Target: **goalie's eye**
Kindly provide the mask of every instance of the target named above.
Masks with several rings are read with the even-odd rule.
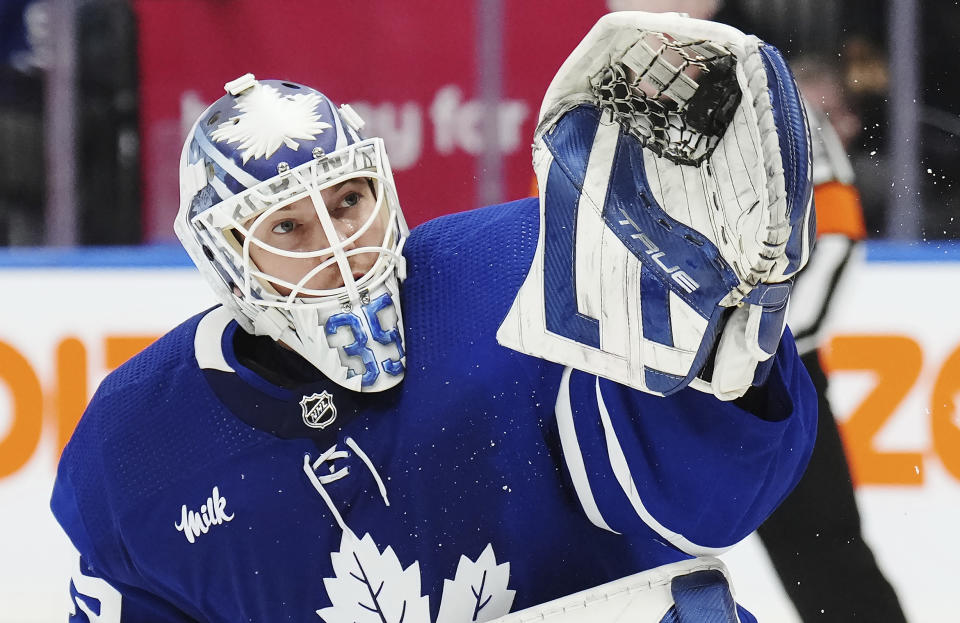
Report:
[[[339,209],[341,210],[350,208],[356,205],[360,202],[361,196],[358,192],[350,192],[344,196],[336,207],[335,209]]]
[[[272,233],[277,234],[287,234],[293,231],[297,228],[297,224],[294,220],[290,219],[285,219],[275,224],[271,231]]]
[[[330,193],[324,197],[330,214],[335,219],[363,217],[376,207],[376,200],[371,181],[367,178],[356,178],[348,181],[324,193]],[[364,214],[355,214],[358,210]]]

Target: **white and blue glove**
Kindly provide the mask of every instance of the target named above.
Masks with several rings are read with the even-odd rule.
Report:
[[[535,136],[533,160],[540,190],[540,238],[531,270],[497,336],[504,346],[664,396],[689,386],[730,401],[765,381],[785,325],[792,278],[806,263],[814,238],[809,135],[799,92],[781,54],[774,48],[729,26],[670,14],[623,12],[604,16],[563,64],[545,95]]]

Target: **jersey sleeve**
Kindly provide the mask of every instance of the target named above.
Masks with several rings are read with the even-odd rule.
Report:
[[[196,621],[159,597],[140,587],[144,586],[123,547],[120,528],[115,523],[118,509],[105,478],[102,455],[96,440],[101,436],[96,411],[101,398],[98,394],[92,401],[65,450],[59,465],[50,504],[52,512],[77,551],[76,563],[68,586],[72,608],[66,619],[71,623],[185,623]]]
[[[68,623],[188,623],[196,620],[183,614],[159,597],[141,589],[118,581],[110,577],[109,572],[105,567],[93,562],[98,555],[82,521],[73,486],[69,477],[61,471],[55,485],[51,506],[57,519],[77,549],[76,562],[69,583],[71,610],[67,615]]]
[[[66,620],[70,623],[196,623],[195,619],[187,617],[156,596],[137,588],[109,581],[100,576],[89,564],[81,554],[76,559],[78,563],[75,567],[69,583],[71,609]]]
[[[688,389],[667,397],[655,397],[579,371],[564,371],[555,411],[565,464],[582,508],[594,525],[625,535],[648,535],[651,530],[658,538],[693,556],[718,554],[750,534],[777,506],[798,481],[810,456],[816,431],[816,396],[811,382],[800,361],[788,330],[781,344],[756,414],[745,410],[735,402],[721,401],[708,394]]]

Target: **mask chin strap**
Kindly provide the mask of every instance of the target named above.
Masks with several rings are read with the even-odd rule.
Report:
[[[330,217],[320,191],[316,182],[318,172],[316,160],[307,173],[312,178],[308,181],[298,172],[293,170],[293,174],[302,186],[307,189],[329,245],[341,274],[351,306],[360,305],[360,294],[353,276],[348,257],[344,251],[339,233]]]

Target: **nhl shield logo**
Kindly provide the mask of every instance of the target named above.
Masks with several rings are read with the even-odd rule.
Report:
[[[302,417],[304,422],[308,427],[322,429],[332,424],[336,418],[337,412],[336,408],[333,402],[333,397],[327,390],[319,394],[315,393],[309,396],[304,396],[300,402],[302,409]]]

